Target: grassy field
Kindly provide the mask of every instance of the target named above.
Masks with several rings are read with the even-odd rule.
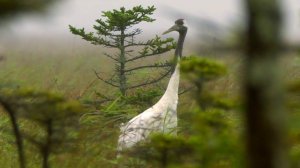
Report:
[[[112,62],[101,56],[104,49],[80,43],[66,45],[51,43],[48,44],[44,42],[37,43],[33,46],[32,44],[20,43],[13,47],[7,47],[4,60],[0,63],[0,79],[2,83],[8,83],[17,87],[24,88],[30,87],[35,89],[52,91],[61,94],[70,99],[76,99],[82,102],[89,100],[94,100],[98,98],[96,93],[113,93],[116,91],[96,79],[92,69],[105,73],[110,73],[113,66]],[[86,115],[80,119],[81,127],[76,150],[68,153],[53,155],[50,160],[52,167],[63,168],[78,168],[115,167],[115,152],[117,141],[119,121],[115,121],[100,114],[101,115]],[[243,57],[237,54],[227,54],[225,55],[218,54],[208,56],[226,64],[228,68],[228,72],[226,76],[209,83],[205,86],[205,90],[225,97],[237,102],[241,102],[241,97],[239,93],[241,89],[240,83],[243,78],[241,65],[243,61]],[[11,168],[18,167],[18,160],[13,138],[10,134],[10,124],[6,115],[0,111],[0,167]],[[291,147],[291,157],[295,157],[300,156],[300,108],[297,107],[290,110],[289,125],[291,138],[289,144]],[[190,113],[196,106],[192,93],[186,93],[180,96],[178,111],[180,118],[181,134],[185,136],[189,136],[189,132],[185,132],[185,128],[191,126]],[[287,85],[292,82],[300,80],[300,59],[293,53],[282,57],[282,64],[284,68],[283,79]],[[38,155],[30,144],[26,143],[28,166],[30,168],[40,167],[40,159]],[[242,129],[242,114],[238,110],[228,114],[227,119],[238,125],[238,129]],[[142,112],[146,107],[138,107],[131,109],[125,109],[124,112],[129,114],[128,119],[139,111]],[[22,129],[38,131],[35,126],[22,120],[21,125]],[[94,112],[100,108],[96,106],[86,106],[86,113]],[[181,85],[186,86],[192,85],[182,77]],[[166,80],[153,87],[160,87],[163,89],[166,85]],[[286,95],[294,101],[299,101],[299,96]],[[170,57],[162,56],[161,60]],[[151,72],[142,72],[152,75]],[[193,53],[192,49],[189,53]]]

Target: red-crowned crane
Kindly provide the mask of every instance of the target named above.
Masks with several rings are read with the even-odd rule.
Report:
[[[182,53],[184,41],[188,28],[184,24],[183,19],[179,19],[174,22],[176,24],[162,34],[166,34],[170,32],[175,31],[179,32],[179,36],[177,45],[175,53],[176,66],[169,81],[166,91],[157,103],[142,113],[133,118],[126,124],[121,125],[121,134],[118,141],[118,150],[119,152],[125,149],[132,147],[139,142],[145,140],[150,134],[155,132],[158,133],[172,134],[175,135],[177,134],[177,113],[178,95],[178,91],[180,75],[180,65],[179,63],[182,56]]]

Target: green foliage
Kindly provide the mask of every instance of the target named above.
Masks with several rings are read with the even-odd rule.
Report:
[[[290,83],[288,86],[287,90],[292,93],[298,93],[299,95],[300,91],[300,82],[299,81],[295,81],[297,82]]]
[[[97,19],[97,24],[98,22],[99,26],[94,26],[95,29],[99,31],[99,33],[104,35],[109,34],[110,31],[120,31],[132,26],[138,24],[142,22],[152,22],[156,20],[152,18],[148,15],[152,15],[153,13],[156,9],[154,6],[149,6],[148,8],[144,8],[141,6],[136,6],[131,9],[127,10],[123,7],[120,8],[120,10],[106,11],[104,11],[102,16],[106,17],[106,20]]]
[[[39,122],[43,122],[47,120],[55,120],[59,122],[63,120],[68,121],[64,119],[74,116],[75,117],[81,114],[82,110],[78,102],[72,100],[68,100],[57,94],[54,94],[49,92],[45,92],[37,91],[30,89],[19,89],[15,90],[7,89],[2,89],[1,94],[5,101],[9,102],[17,113],[21,117]]]
[[[228,112],[215,108],[211,108],[205,111],[199,110],[194,112],[196,112],[194,120],[195,124],[195,135],[192,140],[197,151],[197,159],[199,159],[201,167],[241,167],[242,155],[242,144],[239,143],[239,132],[236,131],[236,123],[231,121],[233,120],[228,117]]]
[[[132,157],[139,158],[137,159],[145,160],[144,166],[147,165],[150,167],[186,167],[194,165],[195,167],[195,164],[192,157],[195,153],[194,146],[190,140],[188,140],[184,137],[180,136],[176,137],[168,135],[154,134],[152,137],[150,142],[146,144],[142,144],[134,150],[129,150],[127,154],[128,154]]]
[[[191,80],[196,81],[200,80],[203,81],[207,81],[215,79],[226,74],[226,70],[225,66],[217,62],[204,58],[197,56],[189,56],[191,57],[187,57],[181,61],[181,71],[187,75]]]
[[[206,83],[210,81],[214,80],[223,76],[227,73],[227,71],[226,67],[222,64],[212,60],[205,58],[194,56],[193,56],[186,58],[182,59],[181,64],[181,71],[183,72],[183,76],[184,76],[194,83],[197,89],[195,96],[195,98],[203,109],[204,109],[209,106],[220,107],[218,108],[228,109],[234,106],[234,105],[231,101],[224,98],[220,99],[221,95],[214,95],[207,91],[203,88],[205,84]]]
[[[289,112],[289,132],[289,141],[290,149],[289,153],[291,161],[291,167],[296,168],[298,168],[300,165],[299,159],[300,155],[300,126],[299,122],[300,118],[300,106],[299,102],[300,88],[300,83],[298,80],[288,84],[286,89],[287,91],[287,96],[286,106]]]
[[[119,118],[117,119],[119,120],[114,120],[114,122],[123,121],[123,122],[127,121],[137,113],[138,109],[136,106],[132,106],[128,104],[120,97],[116,99],[110,102],[110,103],[103,107],[102,108],[103,115],[109,119],[107,120]]]
[[[70,25],[69,26],[70,30],[73,34],[81,36],[84,40],[89,41],[93,44],[98,45],[103,45],[107,47],[111,47],[115,48],[122,47],[126,47],[143,45],[147,46],[143,49],[142,53],[147,54],[150,46],[151,48],[152,54],[159,54],[170,50],[175,48],[175,44],[171,38],[165,40],[161,40],[161,38],[157,36],[153,39],[149,40],[145,43],[135,43],[132,41],[124,46],[125,38],[132,38],[137,35],[141,34],[141,29],[137,28],[127,33],[124,32],[142,22],[152,22],[156,20],[150,17],[156,9],[153,5],[146,8],[144,8],[141,6],[136,6],[131,9],[127,10],[123,7],[118,10],[114,9],[113,11],[104,11],[102,15],[103,19],[96,19],[97,25],[92,26],[96,31],[96,33],[91,32],[87,33],[84,28],[78,29]],[[106,38],[108,36],[109,40]]]
[[[224,97],[224,95],[218,95],[207,92],[209,91],[203,90],[201,94],[201,96],[196,96],[197,101],[203,106],[201,107],[215,107],[220,109],[229,110],[236,107],[238,104],[237,102],[233,102],[233,101],[229,99]]]
[[[148,90],[146,89],[138,89],[131,95],[126,97],[125,99],[126,103],[134,105],[138,105],[142,107],[148,106],[148,107],[154,104],[156,100],[157,97],[162,95],[163,94],[161,90],[155,89]]]

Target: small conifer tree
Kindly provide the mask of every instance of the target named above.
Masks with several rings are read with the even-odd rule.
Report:
[[[157,36],[154,38],[145,42],[136,41],[136,36],[140,35],[143,31],[139,28],[132,28],[142,22],[152,22],[156,20],[151,17],[156,8],[152,6],[145,8],[141,6],[137,6],[127,10],[123,6],[118,10],[104,11],[101,19],[96,20],[97,24],[92,27],[96,30],[96,33],[91,32],[87,33],[84,28],[78,29],[70,25],[70,30],[73,34],[81,36],[85,40],[90,42],[95,45],[99,45],[118,50],[117,54],[112,54],[104,53],[104,55],[115,62],[115,73],[108,79],[104,79],[99,73],[95,72],[98,78],[110,86],[118,88],[122,95],[126,95],[127,90],[137,88],[155,83],[161,80],[167,76],[171,70],[169,62],[135,66],[131,64],[141,59],[160,55],[167,52],[175,48],[176,45],[172,38],[164,40]],[[164,68],[165,72],[154,78],[149,78],[142,81],[145,81],[140,83],[134,82],[129,82],[129,75],[136,74],[137,71],[148,69],[152,69],[155,68]],[[141,49],[138,51],[133,51],[136,49]]]
[[[73,144],[77,137],[76,137],[79,124],[78,120],[83,110],[78,102],[66,99],[64,97],[48,92],[37,91],[30,89],[19,89],[13,90],[9,88],[0,88],[0,106],[8,115],[11,121],[13,129],[13,133],[16,139],[16,144],[19,156],[20,168],[25,168],[26,166],[25,152],[24,148],[23,141],[26,140],[33,144],[41,155],[42,157],[42,168],[50,168],[49,159],[51,154],[62,153],[72,149],[74,145]],[[24,119],[37,126],[35,130],[20,129],[20,119],[24,121]]]

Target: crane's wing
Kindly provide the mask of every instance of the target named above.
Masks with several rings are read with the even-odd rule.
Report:
[[[126,125],[122,126],[121,127],[121,134],[119,137],[118,146],[118,150],[120,151],[126,148],[129,148],[133,146],[137,143],[146,139],[151,133],[155,132],[170,133],[172,132],[176,134],[175,128],[177,127],[177,116],[175,111],[175,113],[170,109],[164,111],[169,111],[168,113],[164,112],[164,113],[155,111],[157,109],[153,107],[148,109],[144,112],[130,120]]]

